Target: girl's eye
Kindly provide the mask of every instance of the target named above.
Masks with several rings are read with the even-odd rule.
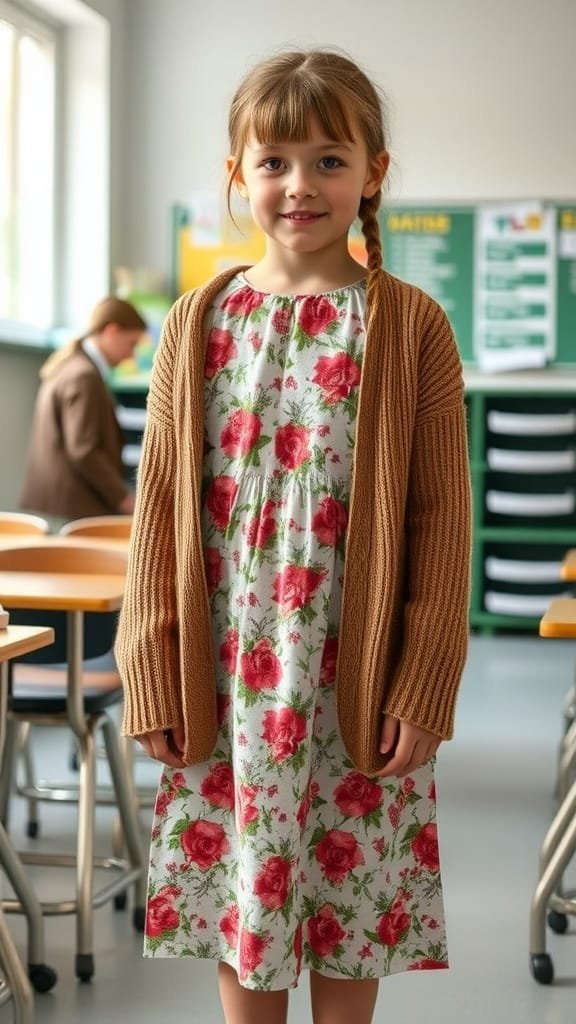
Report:
[[[320,163],[323,170],[330,170],[335,169],[342,166],[342,162],[339,158],[332,156],[326,156],[321,159]]]
[[[273,157],[275,158],[269,158],[263,162],[262,166],[267,170],[274,172],[280,170],[284,164],[280,158]]]

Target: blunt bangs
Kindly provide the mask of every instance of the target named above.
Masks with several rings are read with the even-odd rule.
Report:
[[[299,79],[295,75],[292,80],[280,82],[254,103],[246,118],[242,133],[242,145],[246,144],[248,137],[252,135],[263,145],[276,145],[285,142],[304,142],[309,139],[311,118],[315,116],[328,139],[340,142],[355,142],[355,137],[352,128],[352,117],[342,100],[332,92],[327,90],[325,83]]]

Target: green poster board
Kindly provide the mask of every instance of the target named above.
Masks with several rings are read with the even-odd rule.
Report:
[[[427,204],[391,205],[380,212],[385,267],[393,274],[420,287],[438,300],[451,321],[464,363],[477,363],[475,345],[479,332],[477,320],[484,311],[476,308],[478,296],[487,285],[487,280],[481,278],[480,256],[495,257],[488,243],[482,248],[480,237],[482,215],[487,210],[497,208],[499,203],[489,202],[471,205],[431,203]],[[553,210],[554,233],[549,277],[555,282],[548,301],[552,306],[552,340],[554,352],[549,361],[555,364],[576,364],[576,203],[554,203],[545,201],[540,204],[543,211]],[[521,299],[521,290],[515,297],[511,290],[514,280],[518,288],[544,284],[544,271],[540,276],[525,268],[508,277],[508,318],[526,319],[526,329],[520,339],[525,344],[540,340],[537,326],[548,309],[537,299]],[[498,313],[498,302],[506,302],[505,287],[499,296],[492,276],[490,285],[492,292],[484,310],[493,317]],[[507,246],[515,259],[522,263],[522,243]],[[490,345],[498,346],[498,331],[492,331],[489,340]],[[538,253],[533,243],[526,254],[533,259]],[[502,346],[510,345],[510,336],[502,332]],[[501,204],[505,209],[514,205],[512,201]]]
[[[383,239],[384,265],[390,273],[421,288],[435,298],[445,310],[454,330],[463,361],[473,362],[474,241],[475,210],[471,207],[434,207],[422,205],[389,209],[382,212],[380,223]]]
[[[557,344],[556,361],[560,363],[576,363],[576,204],[557,206],[557,213]]]

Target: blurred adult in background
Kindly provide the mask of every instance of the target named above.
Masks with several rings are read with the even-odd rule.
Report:
[[[116,417],[114,400],[107,382],[110,369],[131,357],[146,328],[145,321],[132,304],[110,295],[99,302],[90,315],[86,333],[52,354],[40,369],[41,383],[35,406],[20,502],[21,508],[48,516],[68,519],[107,514],[132,514],[135,496],[124,478],[122,460],[123,434]]]

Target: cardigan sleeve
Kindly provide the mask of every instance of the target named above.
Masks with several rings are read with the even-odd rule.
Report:
[[[115,653],[125,692],[123,732],[129,736],[171,728],[181,723],[181,698],[175,570],[174,508],[175,454],[173,408],[173,381],[177,339],[180,332],[180,299],[168,314],[157,353],[147,403],[148,411],[137,481],[136,499],[125,594],[119,620]]]
[[[406,511],[406,589],[404,605],[403,643],[396,671],[387,692],[383,710],[399,718],[412,722],[445,739],[452,736],[457,693],[467,653],[470,574],[471,508],[467,437],[461,364],[452,331],[443,312],[434,303],[429,310],[420,348],[418,370],[418,398],[413,437]]]

